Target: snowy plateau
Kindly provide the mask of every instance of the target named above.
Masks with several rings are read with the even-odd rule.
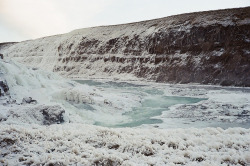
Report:
[[[250,165],[250,66],[249,61],[250,43],[250,7],[244,8],[185,14],[135,23],[111,26],[98,27],[76,30],[70,33],[15,43],[0,43],[0,53],[4,55],[0,62],[0,164],[5,166],[34,165],[58,166],[75,165],[160,165],[204,165],[209,166],[226,165]]]

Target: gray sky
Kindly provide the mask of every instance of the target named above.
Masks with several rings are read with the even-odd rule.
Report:
[[[50,35],[54,35],[62,33],[66,33],[76,29],[95,26],[126,23],[164,17],[177,14],[200,11],[220,9],[250,6],[250,0],[0,0],[0,42],[18,41],[37,38]]]

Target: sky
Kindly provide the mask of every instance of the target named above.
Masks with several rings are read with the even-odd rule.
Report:
[[[201,11],[221,9],[243,7],[250,6],[250,0],[170,0],[0,0],[0,43],[5,42],[20,41],[32,39],[69,32],[73,30],[82,28],[105,25],[110,25],[134,22],[164,17],[178,14]]]

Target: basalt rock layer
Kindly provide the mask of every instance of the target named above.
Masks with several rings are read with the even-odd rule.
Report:
[[[250,86],[250,7],[242,8],[212,11],[185,14],[152,20],[121,25],[105,26],[76,30],[66,34],[42,38],[13,44],[6,46],[0,48],[0,52],[7,56],[34,67],[39,67],[56,72],[69,77],[121,77],[129,75],[156,81],[160,82],[179,83],[189,83],[216,84],[228,86],[232,85],[237,86]]]

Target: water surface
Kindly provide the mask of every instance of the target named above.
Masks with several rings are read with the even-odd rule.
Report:
[[[141,105],[138,107],[133,107],[132,110],[124,113],[121,115],[128,117],[128,121],[113,125],[108,123],[107,121],[99,121],[97,120],[94,124],[96,125],[112,127],[133,127],[140,126],[144,124],[159,124],[164,122],[160,119],[153,118],[160,115],[161,115],[163,111],[168,111],[169,107],[178,104],[189,104],[196,103],[200,101],[205,99],[189,97],[166,96],[164,94],[163,90],[155,88],[150,86],[133,84],[134,83],[122,82],[116,82],[112,81],[102,82],[91,80],[76,80],[76,82],[83,84],[88,84],[86,85],[108,89],[111,91],[115,89],[117,93],[126,93],[135,94],[139,96],[143,99]],[[84,106],[85,109],[90,106]]]

